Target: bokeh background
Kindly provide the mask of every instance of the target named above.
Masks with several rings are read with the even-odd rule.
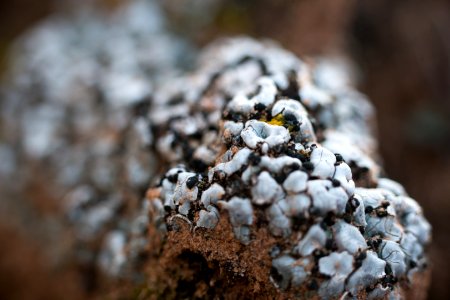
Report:
[[[216,1],[210,10],[203,11],[201,17],[189,13],[190,5],[199,5],[200,1],[168,0],[165,8],[173,28],[179,34],[190,38],[196,45],[201,46],[217,37],[244,34],[259,37],[268,37],[278,41],[286,48],[301,56],[313,56],[327,54],[345,55],[353,61],[360,76],[359,89],[368,95],[377,109],[379,145],[387,175],[403,184],[410,195],[423,205],[426,216],[433,225],[433,244],[431,250],[433,269],[433,278],[429,293],[429,299],[450,299],[450,186],[450,2],[445,0],[375,1],[335,0],[280,0]],[[33,299],[61,299],[64,295],[70,298],[98,297],[98,292],[78,284],[77,271],[54,272],[48,268],[39,246],[17,232],[14,227],[0,221],[0,299],[26,298],[33,294]],[[4,0],[0,2],[0,71],[5,71],[8,65],[8,50],[15,38],[52,13],[68,13],[82,5],[91,5],[94,1]],[[116,0],[95,1],[102,9],[113,10],[122,1]]]

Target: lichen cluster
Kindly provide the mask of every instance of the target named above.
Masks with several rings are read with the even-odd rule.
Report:
[[[71,20],[53,19],[40,26],[18,44],[10,81],[1,104],[1,136],[7,143],[0,144],[0,180],[13,182],[23,188],[38,177],[36,173],[43,170],[42,181],[49,184],[51,197],[62,198],[61,205],[64,216],[52,224],[66,228],[74,237],[72,243],[78,248],[60,257],[76,257],[86,265],[96,262],[107,274],[137,281],[137,266],[148,250],[149,240],[168,237],[171,231],[187,230],[194,235],[215,234],[220,222],[226,219],[235,241],[247,248],[261,238],[254,233],[263,227],[277,243],[265,252],[270,253],[271,265],[264,276],[281,294],[306,287],[322,298],[366,296],[370,298],[401,297],[403,288],[412,282],[414,274],[423,272],[427,263],[425,248],[430,240],[430,226],[423,216],[420,206],[408,196],[400,184],[382,176],[373,129],[374,110],[365,97],[354,89],[349,73],[339,61],[323,59],[307,63],[269,41],[256,41],[245,37],[223,40],[208,47],[199,55],[197,69],[190,74],[174,77],[181,57],[190,53],[185,44],[168,32],[156,1],[133,1],[111,16],[80,15]]]
[[[13,187],[20,192],[9,201],[25,205],[31,201],[25,191],[29,187],[43,183],[48,194],[48,202],[61,208],[61,215],[54,216],[54,221],[47,232],[61,231],[64,237],[51,237],[60,240],[73,236],[74,254],[60,254],[64,257],[82,257],[83,264],[92,265],[97,256],[96,243],[102,240],[106,232],[112,231],[106,238],[106,244],[122,245],[125,239],[124,231],[132,231],[131,217],[140,216],[141,201],[157,164],[151,150],[152,140],[145,118],[155,83],[173,71],[188,54],[190,50],[184,41],[168,32],[164,15],[155,1],[138,0],[129,2],[110,14],[94,10],[75,11],[71,16],[57,15],[46,20],[18,40],[12,52],[11,67],[7,81],[2,88],[2,100],[0,104],[0,185]],[[27,216],[29,226],[45,226],[46,222],[40,222]],[[113,266],[103,265],[108,272],[116,273]]]
[[[273,252],[272,271],[266,275],[282,291],[307,285],[316,286],[320,297],[326,299],[341,295],[354,296],[366,291],[369,298],[378,298],[387,295],[400,298],[400,282],[410,282],[414,273],[423,269],[426,263],[424,249],[430,238],[430,227],[417,203],[406,195],[400,185],[388,179],[380,178],[380,168],[376,161],[376,144],[371,132],[372,108],[365,98],[351,87],[332,66],[310,66],[270,42],[261,43],[244,38],[223,41],[208,48],[202,56],[198,71],[173,81],[166,87],[158,88],[150,110],[149,120],[159,155],[171,166],[149,194],[151,218],[163,234],[185,222],[193,232],[202,227],[213,231],[221,218],[228,217],[237,240],[249,245],[254,239],[253,230],[264,225],[285,247]]]

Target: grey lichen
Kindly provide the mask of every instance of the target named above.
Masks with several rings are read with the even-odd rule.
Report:
[[[272,272],[271,279],[274,284],[279,288],[283,290],[287,289],[290,285],[294,286],[298,286],[304,282],[308,275],[305,270],[294,258],[287,255],[284,255],[277,258],[272,261]]]
[[[98,260],[102,270],[115,276],[121,276],[126,268],[117,266],[130,263],[128,252],[134,257],[135,249],[139,248],[139,239],[130,238],[134,231],[134,218],[141,218],[141,202],[145,202],[143,192],[157,172],[155,153],[151,149],[154,139],[147,116],[155,83],[180,66],[185,57],[190,56],[191,50],[184,41],[169,32],[157,1],[149,0],[123,1],[112,10],[105,11],[91,1],[83,1],[70,13],[54,14],[28,30],[11,48],[9,70],[2,79],[0,109],[1,128],[0,133],[0,182],[8,184],[16,195],[10,199],[26,204],[37,195],[27,195],[27,186],[38,184],[46,189],[45,203],[50,207],[59,207],[51,214],[52,225],[49,230],[41,228],[48,218],[40,213],[27,218],[27,227],[41,232],[43,241],[62,241],[43,248],[54,263],[91,271]],[[125,244],[125,250],[118,250],[120,244]],[[4,148],[3,143],[11,145],[12,149]],[[83,264],[82,269],[72,265]],[[67,247],[61,244],[78,246]],[[99,245],[104,245],[101,251]]]
[[[355,295],[366,287],[368,287],[376,283],[386,275],[385,270],[386,262],[378,257],[376,253],[372,251],[366,251],[368,252],[363,252],[365,257],[362,262],[361,266],[348,278],[347,287],[348,291]]]
[[[13,72],[12,88],[1,105],[0,115],[12,129],[6,136],[21,147],[17,152],[0,145],[0,156],[7,159],[0,164],[0,176],[8,178],[13,169],[27,168],[37,160],[44,159],[61,189],[66,193],[63,206],[78,239],[83,242],[103,242],[102,251],[97,255],[101,269],[114,276],[120,276],[147,250],[149,225],[161,236],[168,237],[168,232],[185,230],[201,237],[205,232],[214,236],[219,223],[226,219],[243,252],[251,244],[270,235],[279,250],[272,254],[271,268],[266,275],[282,293],[308,286],[323,299],[358,297],[363,290],[369,298],[398,297],[413,275],[424,270],[427,262],[426,248],[431,238],[431,228],[417,202],[410,198],[400,184],[380,176],[382,168],[378,162],[377,142],[371,125],[375,110],[365,97],[355,90],[346,70],[336,61],[319,60],[316,65],[307,63],[270,41],[258,42],[248,38],[226,39],[208,46],[199,56],[197,69],[188,75],[175,78],[170,74],[185,50],[182,42],[166,32],[155,1],[132,1],[109,20],[94,16],[86,20],[82,15],[71,23],[59,19],[46,23],[28,37],[18,49],[19,59]],[[146,201],[127,216],[114,217],[139,200],[151,181]],[[125,197],[132,190],[132,200]],[[28,158],[18,165],[22,156]]]
[[[302,237],[297,246],[293,250],[293,252],[298,254],[302,256],[307,256],[313,253],[314,250],[323,248],[326,243],[327,235],[325,231],[320,227],[321,226],[317,224],[310,227],[310,228],[304,237]]]
[[[103,200],[94,201],[97,190],[106,190],[114,185],[120,173],[134,189],[145,187],[153,176],[152,185],[147,194],[148,202],[123,225],[117,223],[106,239],[100,256],[100,264],[105,271],[119,277],[146,249],[148,225],[153,227],[160,236],[171,237],[167,232],[185,230],[198,237],[214,235],[219,224],[225,220],[244,251],[266,233],[279,251],[271,252],[271,270],[267,270],[267,276],[282,293],[309,287],[321,298],[357,297],[364,291],[369,298],[397,297],[415,273],[423,271],[427,263],[426,246],[430,241],[431,229],[419,205],[408,196],[400,184],[380,176],[381,167],[377,162],[376,140],[372,132],[373,108],[364,96],[355,91],[343,73],[322,61],[316,66],[308,64],[271,42],[259,42],[245,38],[224,40],[209,47],[200,55],[198,68],[189,75],[161,80],[158,85],[150,85],[139,77],[126,77],[114,68],[108,82],[99,85],[105,92],[108,101],[107,111],[114,113],[114,120],[124,121],[113,131],[130,130],[122,144],[127,146],[126,166],[123,170],[108,161],[114,154],[117,141],[101,136],[95,144],[94,151],[100,158],[95,160],[91,179],[96,188],[78,185],[67,197],[69,217],[85,227],[86,236],[93,232],[90,228],[102,228],[125,203],[121,198],[109,196]],[[39,119],[52,121],[39,123],[44,139],[54,136],[53,120],[65,120],[60,109],[49,106],[38,111]],[[30,138],[27,147],[35,147],[36,153],[53,152]],[[137,117],[120,114],[121,108],[136,105]],[[161,172],[146,166],[157,161],[163,162],[167,169]],[[87,115],[86,123],[79,125],[89,131],[91,121]],[[130,89],[122,90],[114,87],[124,83]],[[141,104],[141,100],[151,94],[152,100]],[[74,168],[73,177],[84,170]],[[79,153],[74,153],[68,159],[78,159]],[[149,175],[150,168],[159,175]],[[59,143],[49,143],[58,149]]]
[[[251,120],[246,123],[244,128],[241,133],[241,136],[245,144],[250,148],[254,149],[261,144],[261,148],[262,147],[267,144],[268,149],[288,142],[290,138],[289,133],[287,129],[281,126],[271,125],[261,121]]]
[[[358,251],[365,250],[367,247],[366,241],[363,236],[358,229],[358,228],[350,224],[349,224],[342,220],[339,220],[333,227],[335,240],[339,250],[343,251],[344,250],[352,254],[356,254]]]
[[[228,211],[233,230],[237,238],[244,243],[250,243],[250,227],[253,223],[254,218],[253,215],[253,209],[250,201],[251,200],[237,197],[234,197],[227,202],[223,201],[219,202],[222,207]]]
[[[373,111],[366,99],[347,85],[329,85],[325,82],[316,83],[311,78],[320,75],[296,58],[271,44],[265,46],[248,39],[236,39],[208,49],[203,57],[217,60],[203,60],[188,93],[181,89],[186,104],[199,103],[179,116],[184,118],[201,113],[212,118],[204,117],[194,138],[183,130],[170,125],[174,122],[168,117],[163,128],[171,128],[166,132],[159,133],[163,140],[165,135],[182,136],[186,141],[171,140],[171,147],[160,154],[173,163],[185,163],[191,167],[182,170],[168,192],[166,180],[176,171],[169,171],[162,180],[162,203],[175,203],[166,213],[166,218],[182,213],[195,225],[213,230],[226,210],[235,237],[245,245],[252,243],[256,237],[252,234],[257,227],[266,226],[271,235],[290,246],[274,255],[272,262],[271,281],[283,291],[298,288],[308,282],[319,282],[318,294],[323,300],[344,296],[355,297],[364,289],[372,298],[389,295],[395,296],[400,288],[398,282],[407,282],[414,271],[425,268],[425,248],[430,238],[430,227],[416,202],[407,197],[401,186],[395,182],[379,178],[380,166],[375,163],[376,143],[368,124]],[[215,161],[202,171],[185,159],[176,158],[177,149],[198,146],[198,139],[204,142],[200,145],[215,155]],[[185,179],[193,176],[199,179],[198,194],[195,186],[186,190]],[[293,80],[300,87],[297,95],[284,93]],[[187,211],[180,200],[181,194],[192,204]],[[219,129],[204,133],[200,128],[215,127]],[[322,127],[315,128],[311,125],[318,122]],[[157,103],[160,108],[170,104]],[[200,217],[191,219],[197,211]],[[168,92],[164,88],[157,93]]]
[[[327,256],[320,258],[318,264],[320,273],[330,277],[330,279],[324,281],[321,285],[319,291],[319,295],[324,299],[331,299],[341,294],[344,290],[346,280],[348,276],[353,270],[353,264],[354,260],[353,256],[344,251],[340,253],[334,252]]]
[[[252,200],[254,204],[260,205],[269,204],[280,200],[284,198],[284,194],[283,190],[279,184],[275,180],[267,171],[262,171],[255,180],[255,181],[251,190],[252,194]]]

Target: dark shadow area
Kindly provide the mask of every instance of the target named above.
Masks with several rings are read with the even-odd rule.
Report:
[[[361,88],[370,98],[377,109],[379,145],[386,173],[392,178],[402,183],[410,195],[422,205],[425,213],[433,226],[433,244],[431,248],[433,270],[432,283],[429,293],[430,299],[448,299],[450,295],[449,285],[450,265],[448,261],[450,250],[450,241],[448,237],[448,220],[450,216],[450,130],[450,42],[449,38],[450,20],[450,5],[448,1],[383,1],[371,2],[367,1],[357,6],[351,27],[349,31],[350,49],[362,70],[363,78]]]

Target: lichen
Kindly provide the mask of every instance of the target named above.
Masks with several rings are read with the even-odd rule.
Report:
[[[220,110],[222,119],[218,124],[205,117],[202,128],[220,126],[208,135],[198,131],[195,138],[171,125],[173,121],[169,117],[164,128],[172,128],[166,133],[186,138],[182,147],[186,152],[186,143],[194,148],[201,139],[203,146],[216,154],[215,162],[210,163],[207,177],[193,166],[183,171],[202,180],[203,187],[195,198],[191,191],[185,190],[183,181],[178,180],[172,190],[182,191],[192,204],[187,215],[181,206],[170,207],[165,218],[184,213],[196,227],[206,227],[214,233],[214,224],[227,213],[235,237],[245,245],[256,242],[254,233],[257,228],[266,227],[271,235],[287,247],[273,255],[271,281],[282,291],[298,288],[306,284],[317,287],[319,297],[329,299],[341,295],[356,296],[364,290],[372,297],[395,295],[400,288],[398,282],[405,282],[410,271],[424,269],[424,248],[429,241],[430,227],[415,201],[407,197],[399,184],[379,178],[380,166],[375,163],[375,144],[368,122],[373,111],[363,96],[352,91],[350,86],[317,85],[311,79],[315,71],[273,45],[261,50],[261,44],[247,39],[226,41],[224,46],[214,46],[206,51],[205,57],[215,57],[217,62],[207,61],[193,76],[206,77],[216,74],[203,89],[204,96],[197,99],[184,101],[209,101],[214,94],[215,103],[205,112],[199,105],[192,111],[186,110],[186,117],[202,112],[206,116]],[[301,87],[293,99],[283,95],[292,79]],[[175,163],[190,163],[168,153],[160,153]],[[163,188],[169,174],[175,172],[170,170],[162,180]],[[171,149],[177,149],[179,141],[174,141]],[[260,67],[259,71],[252,67],[254,62]],[[173,192],[169,191],[164,194],[172,198]],[[366,143],[358,142],[363,136]],[[235,47],[238,40],[242,47]],[[160,201],[168,202],[163,196]],[[198,213],[200,218],[192,217]]]

